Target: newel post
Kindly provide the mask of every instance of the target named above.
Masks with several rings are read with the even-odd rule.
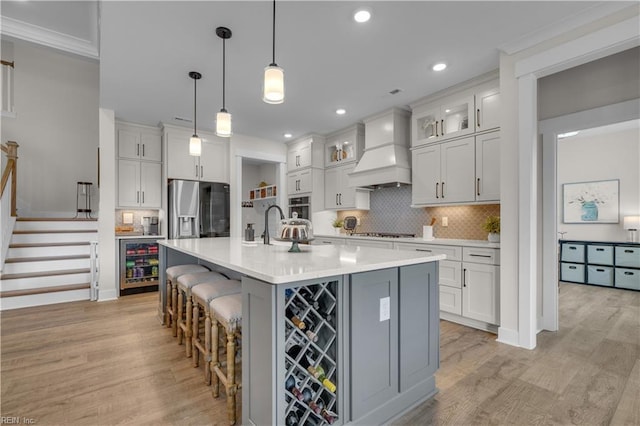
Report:
[[[17,152],[19,145],[14,141],[8,141],[6,145],[7,147],[7,158],[12,164],[11,194],[11,216],[16,217],[17,215],[16,200],[17,178],[17,161],[18,157]]]

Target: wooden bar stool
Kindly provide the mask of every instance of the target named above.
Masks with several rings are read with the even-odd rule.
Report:
[[[201,272],[181,275],[177,280],[177,330],[178,344],[182,344],[185,337],[186,356],[190,358],[192,347],[191,342],[192,324],[191,326],[192,314],[192,302],[191,291],[193,287],[202,283],[229,279],[225,275],[214,271]]]
[[[212,392],[214,398],[219,397],[219,382],[221,381],[225,387],[227,398],[227,412],[230,425],[234,425],[236,421],[236,396],[238,391],[241,387],[241,381],[236,379],[235,363],[236,353],[236,336],[241,337],[242,307],[242,294],[235,294],[214,299],[209,304],[210,315],[212,319],[212,325],[211,329],[212,337],[212,356],[210,367],[213,374],[213,379],[212,383],[213,387]],[[226,335],[226,372],[222,371],[222,366],[219,360],[219,350],[222,348],[219,346],[218,333],[219,326],[223,329]]]
[[[206,384],[211,385],[211,372],[209,365],[211,358],[211,350],[212,346],[211,335],[211,322],[209,304],[213,299],[233,294],[239,294],[241,291],[241,282],[237,280],[224,280],[222,281],[208,282],[194,286],[191,291],[193,304],[192,327],[192,336],[191,340],[192,348],[192,362],[194,367],[198,367],[199,363],[199,356],[202,352],[205,365],[204,371]],[[204,342],[200,337],[201,315],[202,311],[204,314]]]
[[[172,328],[174,337],[177,337],[177,279],[182,275],[190,273],[206,272],[210,270],[203,265],[193,264],[183,264],[170,267],[166,269],[166,302],[165,325]]]

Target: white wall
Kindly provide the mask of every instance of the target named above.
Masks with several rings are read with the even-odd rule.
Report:
[[[277,175],[276,164],[272,163],[266,163],[261,165],[251,164],[243,164],[242,173],[242,192],[243,200],[249,200],[249,191],[258,187],[260,182],[264,181],[270,185],[274,183]],[[253,202],[254,208],[242,208],[242,228],[245,229],[248,223],[253,223],[253,225],[256,240],[259,240],[260,236],[264,230],[264,212],[268,205],[274,203],[274,200],[263,201],[255,200]],[[274,212],[270,217],[269,227],[271,231],[272,236],[277,222],[277,217]],[[287,216],[286,206],[282,205],[281,207]],[[282,189],[277,187],[277,190]]]
[[[74,216],[76,209],[76,183],[80,181],[93,182],[92,208],[96,211],[98,206],[97,171],[99,83],[99,65],[94,61],[60,53],[50,49],[15,41],[13,54],[16,65],[14,76],[15,106],[16,118],[2,118],[1,141],[14,140],[19,144],[17,195],[19,216],[42,216],[46,217],[65,216]]]
[[[634,129],[614,130],[622,125],[629,127],[628,123],[606,126],[613,130],[600,129],[597,135],[586,135],[582,132],[575,136],[558,140],[557,147],[557,184],[558,206],[562,206],[563,183],[567,183],[619,179],[620,224],[564,224],[562,208],[558,208],[558,232],[566,232],[564,239],[607,241],[625,241],[628,233],[621,227],[624,215],[640,215],[640,135],[636,119]]]

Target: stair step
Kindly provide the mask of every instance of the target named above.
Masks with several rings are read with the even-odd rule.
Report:
[[[77,273],[28,277],[8,279],[0,279],[0,291],[24,290],[49,287],[83,283],[91,281],[91,274],[89,269],[86,269],[84,273]],[[71,272],[76,272],[72,270]]]
[[[49,293],[58,292],[79,290],[84,289],[90,289],[90,283],[86,282],[88,283],[73,284],[58,286],[54,286],[39,288],[17,290],[7,291],[0,291],[0,298],[13,297],[32,295]]]
[[[94,230],[82,230],[84,231],[62,232],[46,232],[14,231],[9,244],[39,244],[83,242],[85,243],[90,241],[97,240],[99,234]]]
[[[11,297],[4,297],[0,298],[0,310],[2,311],[29,307],[40,306],[77,301],[89,300],[90,296],[90,288],[82,288],[82,289],[62,291],[57,291],[49,293],[28,295]]]
[[[23,257],[7,258],[4,263],[17,263],[28,262],[51,261],[63,260],[82,259],[88,259],[91,257],[88,255],[68,255],[64,256],[52,256],[30,257]]]
[[[40,245],[23,247],[9,247],[5,258],[20,258],[56,256],[90,255],[90,244],[70,244],[72,245],[50,246],[44,246]]]
[[[15,221],[22,222],[45,221],[90,221],[97,222],[97,218],[36,218],[18,217]]]
[[[72,274],[90,273],[90,268],[82,268],[80,269],[57,270],[53,271],[44,271],[25,273],[4,274],[0,275],[0,279],[3,280],[19,279],[24,278],[41,277]]]
[[[82,241],[83,242],[61,242],[55,243],[57,242],[33,243],[18,243],[10,244],[8,248],[22,248],[45,247],[52,247],[75,246],[79,246],[90,245],[90,243]]]
[[[87,268],[90,264],[90,257],[85,255],[83,256],[75,257],[68,259],[58,259],[44,260],[25,262],[11,262],[5,263],[2,269],[3,274],[36,273],[41,272]]]
[[[76,230],[91,230],[96,231],[98,227],[98,222],[91,220],[80,221],[62,220],[43,220],[39,221],[16,221],[14,229],[17,231],[34,231],[38,230],[43,231],[50,231],[57,230],[55,231]]]
[[[13,235],[38,234],[58,234],[71,233],[69,234],[78,233],[97,233],[97,230],[87,229],[82,229],[80,230],[76,229],[71,230],[14,230]]]

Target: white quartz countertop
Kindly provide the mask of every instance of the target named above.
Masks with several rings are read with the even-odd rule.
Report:
[[[384,241],[398,243],[412,243],[438,245],[463,246],[472,247],[501,248],[499,243],[494,243],[484,240],[449,239],[442,239],[436,238],[432,240],[425,240],[419,237],[413,238],[399,238],[377,237],[350,235],[346,234],[342,234],[340,235],[315,235],[316,238],[343,238],[346,240],[359,240],[357,239],[365,240]]]
[[[275,242],[271,245],[265,245],[260,242],[247,243],[238,238],[201,238],[197,239],[184,239],[162,240],[158,243],[164,246],[272,284],[279,284],[382,269],[436,261],[446,259],[445,255],[429,255],[424,252],[403,251],[379,248],[338,245],[300,245],[302,253],[288,253],[291,243]]]
[[[161,235],[142,235],[144,234],[136,235],[120,235],[116,234],[116,239],[161,239],[165,238]]]

